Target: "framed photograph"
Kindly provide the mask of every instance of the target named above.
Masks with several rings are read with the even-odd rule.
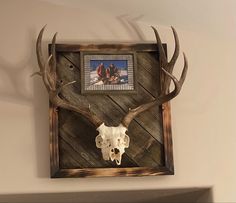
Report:
[[[93,94],[101,94],[124,93],[136,93],[136,56],[135,52],[110,52],[81,52],[81,83],[82,81],[81,88],[82,86],[81,92],[84,94],[88,93]]]

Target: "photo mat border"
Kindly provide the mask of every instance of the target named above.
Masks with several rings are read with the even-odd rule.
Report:
[[[125,52],[103,51],[99,52],[88,51],[84,52],[80,52],[81,67],[81,93],[84,94],[123,94],[121,93],[128,94],[133,94],[137,93],[137,80],[136,76],[137,66],[136,52]],[[117,84],[111,85],[90,85],[90,61],[92,60],[127,60],[128,62],[128,84],[124,84],[118,85]]]

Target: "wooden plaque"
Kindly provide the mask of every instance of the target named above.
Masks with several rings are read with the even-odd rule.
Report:
[[[121,44],[111,45],[107,44],[95,45],[72,45],[56,44],[57,70],[57,80],[64,84],[73,81],[77,81],[73,85],[65,87],[60,96],[68,100],[72,103],[83,106],[90,106],[91,110],[108,125],[116,126],[119,124],[129,108],[133,108],[145,102],[151,101],[159,94],[161,89],[160,85],[161,77],[158,59],[158,53],[156,44]],[[115,162],[103,160],[101,150],[96,147],[95,138],[98,133],[90,123],[79,114],[65,109],[56,108],[50,103],[50,144],[51,178],[83,177],[120,176],[137,176],[167,174],[170,175],[174,174],[171,130],[170,103],[166,103],[161,106],[156,106],[147,111],[142,113],[133,120],[128,129],[128,134],[130,138],[130,145],[123,155],[121,166],[117,166]],[[111,51],[112,53],[119,51],[136,52],[137,66],[137,94],[129,94],[125,93],[113,94],[95,94],[81,95],[81,53],[86,51],[104,52]]]

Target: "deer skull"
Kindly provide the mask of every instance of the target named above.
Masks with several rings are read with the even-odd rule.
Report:
[[[122,155],[124,154],[125,150],[125,148],[128,148],[130,139],[128,135],[126,134],[127,128],[125,127],[121,124],[119,126],[115,127],[110,127],[106,126],[103,122],[97,129],[99,133],[95,140],[97,148],[101,148],[102,155],[104,160],[109,160],[110,158],[112,162],[113,161],[115,160],[117,165],[121,164]]]

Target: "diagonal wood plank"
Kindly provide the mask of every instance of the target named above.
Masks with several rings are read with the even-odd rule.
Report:
[[[132,122],[129,129],[129,134],[131,138],[131,146],[127,150],[127,155],[133,160],[141,166],[157,166],[162,165],[163,161],[158,154],[162,153],[163,146],[156,140],[152,136],[152,135],[137,122]],[[76,84],[72,86],[65,89],[62,94],[64,97],[75,103],[82,105],[86,105],[90,104],[93,111],[110,125],[117,125],[120,121],[124,114],[123,109],[112,103],[109,97],[99,96],[91,96],[77,97],[80,92],[80,83],[76,83]],[[72,67],[74,64],[62,57],[59,57],[58,64],[58,72],[59,78],[63,80],[64,83],[74,80],[80,81],[79,69],[76,67]],[[158,150],[149,150],[154,148]]]
[[[59,144],[60,164],[60,168],[64,169],[71,168],[80,168],[88,166],[87,160],[86,162],[83,158],[84,157],[79,157],[81,156],[77,154],[71,146],[71,145],[66,142],[66,141],[61,138],[59,140]]]
[[[95,143],[95,138],[97,134],[96,130],[82,117],[78,113],[67,111],[69,110],[60,109],[59,118],[60,130],[59,134],[62,139],[69,143],[73,151],[74,157],[78,156],[77,159],[80,160],[82,156],[82,166],[85,167],[117,167],[117,165],[113,162],[104,161],[102,158],[100,149],[96,148]],[[124,156],[121,166],[126,167],[128,166],[131,167],[137,166],[137,164],[131,160]],[[61,121],[60,117],[63,117],[63,122]],[[86,163],[83,162],[86,161]]]
[[[138,89],[138,94],[134,95],[121,95],[123,94],[115,95],[110,95],[108,96],[127,113],[129,108],[134,108],[143,103],[150,101],[154,99],[154,95],[156,96],[160,89],[158,82],[153,83],[153,81],[157,81],[159,77],[159,74],[157,70],[158,64],[155,53],[149,54],[151,53],[143,53],[141,52],[137,54],[138,68],[138,80],[139,84]],[[134,119],[141,125],[146,127],[144,128],[156,139],[160,142],[163,143],[161,115],[161,111],[160,107],[153,107],[153,108],[143,113]],[[72,63],[75,69],[76,75],[80,75],[80,53],[62,53],[63,56]],[[80,87],[78,84],[78,94],[80,91]],[[66,65],[64,66],[68,67],[71,65]],[[75,79],[80,81],[80,78]],[[115,123],[118,124],[119,122]]]

